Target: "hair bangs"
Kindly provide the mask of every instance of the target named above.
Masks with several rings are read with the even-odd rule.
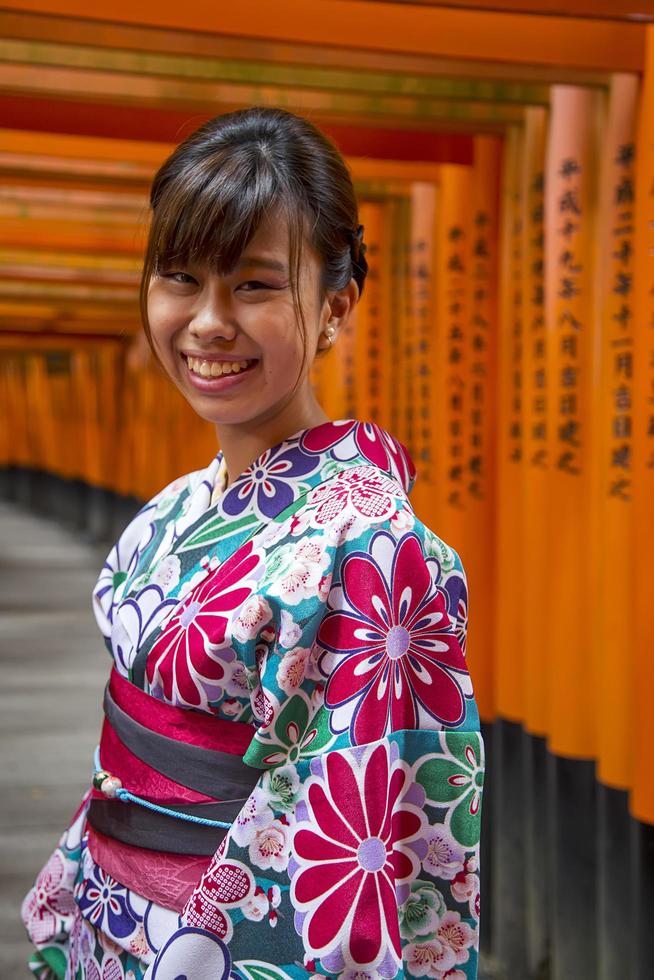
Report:
[[[264,219],[283,220],[288,228],[288,253],[291,293],[303,344],[303,360],[297,384],[307,363],[327,349],[308,349],[308,333],[301,301],[300,277],[305,242],[314,248],[322,262],[320,292],[321,303],[329,291],[343,290],[353,278],[361,294],[368,269],[351,174],[336,145],[308,120],[280,108],[252,107],[222,114],[206,122],[179,145],[157,171],[150,191],[151,221],[140,286],[140,306],[144,330],[153,355],[157,357],[148,319],[148,291],[156,272],[185,271],[183,266],[201,265],[222,276],[231,274]]]
[[[222,276],[231,273],[264,218],[283,208],[284,195],[274,172],[263,155],[253,158],[244,154],[214,154],[192,169],[181,173],[162,189],[154,206],[151,231],[153,271],[169,268],[177,263],[205,265]]]

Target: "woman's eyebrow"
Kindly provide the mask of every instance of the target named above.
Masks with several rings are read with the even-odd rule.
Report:
[[[250,256],[243,256],[237,263],[237,267],[250,266],[262,266],[276,271],[287,272],[287,267],[283,262],[262,256],[248,255]]]

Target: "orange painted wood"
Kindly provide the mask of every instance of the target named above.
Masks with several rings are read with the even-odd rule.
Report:
[[[437,217],[435,260],[435,359],[433,364],[431,413],[433,428],[434,515],[437,519],[432,528],[458,552],[465,547],[468,492],[466,474],[468,421],[465,408],[469,377],[466,344],[466,331],[469,323],[471,218],[472,214],[472,168],[444,164],[442,168]]]
[[[170,148],[215,114],[138,106],[104,104],[100,107],[92,102],[75,100],[69,97],[62,101],[5,93],[0,104],[0,129],[19,129],[27,119],[31,131],[114,139],[138,144],[144,141],[165,143]],[[402,132],[402,139],[398,141],[396,128],[369,125],[369,119],[363,127],[321,121],[321,129],[333,138],[343,153],[352,156],[371,155],[380,160],[388,159],[415,162],[450,162],[468,164],[472,162],[472,136],[465,133],[406,128]]]
[[[590,532],[589,509],[591,486],[593,384],[597,383],[593,353],[595,323],[593,258],[596,227],[596,194],[598,98],[593,92],[578,87],[556,86],[552,89],[551,119],[545,181],[545,224],[546,246],[545,308],[548,342],[549,553],[549,589],[544,611],[544,628],[547,632],[548,656],[546,670],[549,699],[549,746],[554,753],[575,758],[592,758],[596,751],[596,671],[592,667],[595,656],[590,631],[585,627],[594,609],[589,588]]]
[[[378,304],[375,279],[379,271],[371,268],[369,263],[369,270],[365,282],[363,293],[355,309],[354,320],[354,368],[356,380],[355,396],[355,416],[364,421],[371,421],[374,401],[374,375],[379,355],[379,339],[377,334]],[[381,220],[382,206],[377,203],[362,201],[359,208],[359,218],[364,227],[364,239],[367,245],[366,259],[371,258],[370,249],[373,240],[378,250],[378,227]]]
[[[411,229],[409,258],[410,300],[411,315],[414,321],[414,353],[412,359],[412,368],[414,372],[414,405],[415,419],[413,457],[417,472],[416,484],[411,496],[412,505],[417,516],[429,527],[434,527],[438,519],[434,506],[434,489],[437,479],[433,456],[433,447],[437,437],[431,411],[433,396],[431,375],[437,354],[435,338],[436,328],[434,304],[434,251],[438,186],[432,182],[415,182],[411,188]],[[388,356],[384,355],[384,361],[389,362]]]
[[[221,34],[346,47],[362,45],[376,50],[436,55],[451,58],[494,60],[512,63],[571,65],[609,70],[640,70],[644,57],[644,35],[642,25],[637,24],[461,10],[366,2],[361,0],[313,0],[309,7],[304,0],[279,0],[273,6],[265,0],[243,0],[237,5],[217,5],[209,0],[198,0],[191,15],[178,5],[144,0],[136,6],[128,0],[115,0],[110,13],[113,21],[200,30]],[[102,20],[108,18],[105,10],[96,11],[81,0],[12,0],[15,9]]]
[[[654,823],[654,780],[652,776],[652,746],[654,742],[654,712],[652,708],[652,691],[654,687],[654,603],[652,599],[652,557],[654,546],[654,365],[654,186],[654,140],[652,130],[654,115],[654,27],[648,29],[648,49],[640,109],[636,160],[635,247],[633,423],[634,467],[634,527],[633,574],[634,596],[626,615],[633,616],[632,648],[625,646],[625,654],[633,657],[634,691],[633,787],[630,812],[638,819]]]
[[[600,348],[601,366],[600,384],[594,385],[594,409],[590,417],[596,425],[593,483],[600,499],[592,505],[589,563],[590,587],[594,609],[589,621],[597,680],[597,773],[601,781],[614,788],[627,789],[632,783],[632,762],[634,671],[633,617],[624,614],[633,605],[633,453],[632,404],[634,325],[633,308],[633,285],[635,133],[639,83],[634,75],[615,75],[610,91],[607,120],[602,140],[602,167],[599,206],[600,219],[598,279],[598,315],[596,349]]]
[[[522,401],[522,543],[521,566],[525,571],[522,580],[522,617],[521,630],[523,677],[522,709],[520,713],[527,731],[538,736],[545,736],[548,728],[547,686],[544,682],[543,671],[549,652],[546,632],[543,628],[543,610],[551,573],[548,560],[550,542],[547,523],[548,501],[547,406],[546,392],[547,374],[546,329],[544,311],[544,176],[548,113],[540,107],[532,107],[526,111],[521,173],[521,237]]]
[[[636,3],[625,4],[623,0],[551,0],[411,0],[412,3],[449,8],[460,8],[479,11],[497,11],[537,15],[546,14],[564,17],[587,17],[595,19],[608,19],[621,20],[654,18],[654,0],[640,0]],[[396,3],[406,3],[408,0],[389,0]]]
[[[468,252],[470,294],[466,346],[468,387],[465,394],[467,419],[465,467],[466,495],[465,534],[460,553],[466,572],[470,599],[468,636],[466,655],[473,680],[478,707],[483,720],[491,720],[494,714],[493,691],[494,624],[497,605],[496,580],[494,573],[496,543],[494,517],[496,505],[495,487],[496,429],[496,380],[498,327],[499,201],[502,143],[497,137],[480,136],[475,139],[475,159],[472,175],[471,225]]]
[[[494,594],[495,598],[494,639],[494,708],[498,715],[513,721],[522,721],[524,674],[523,638],[524,617],[522,595],[526,572],[523,565],[522,528],[523,499],[521,485],[523,447],[522,434],[522,360],[523,298],[521,282],[522,259],[521,210],[521,160],[523,152],[522,130],[512,128],[505,139],[502,181],[500,248],[501,258],[497,366],[496,481]]]

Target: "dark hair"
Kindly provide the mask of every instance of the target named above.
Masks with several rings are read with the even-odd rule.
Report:
[[[299,301],[299,278],[303,240],[305,235],[322,260],[321,299],[328,290],[341,290],[354,278],[361,293],[368,269],[355,195],[349,170],[337,147],[308,120],[282,109],[255,107],[223,114],[211,119],[183,141],[165,161],[154,177],[150,195],[152,216],[141,281],[140,302],[145,334],[154,353],[147,313],[147,296],[150,277],[173,260],[206,263],[220,274],[230,274],[265,215],[279,211],[287,218],[289,231],[289,262],[293,300],[303,334],[303,359],[300,376],[306,362],[306,326]]]

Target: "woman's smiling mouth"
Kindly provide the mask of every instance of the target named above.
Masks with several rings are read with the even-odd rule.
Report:
[[[181,354],[186,363],[188,376],[193,385],[203,391],[222,390],[237,383],[250,373],[257,363],[259,359],[230,359],[210,358]]]

